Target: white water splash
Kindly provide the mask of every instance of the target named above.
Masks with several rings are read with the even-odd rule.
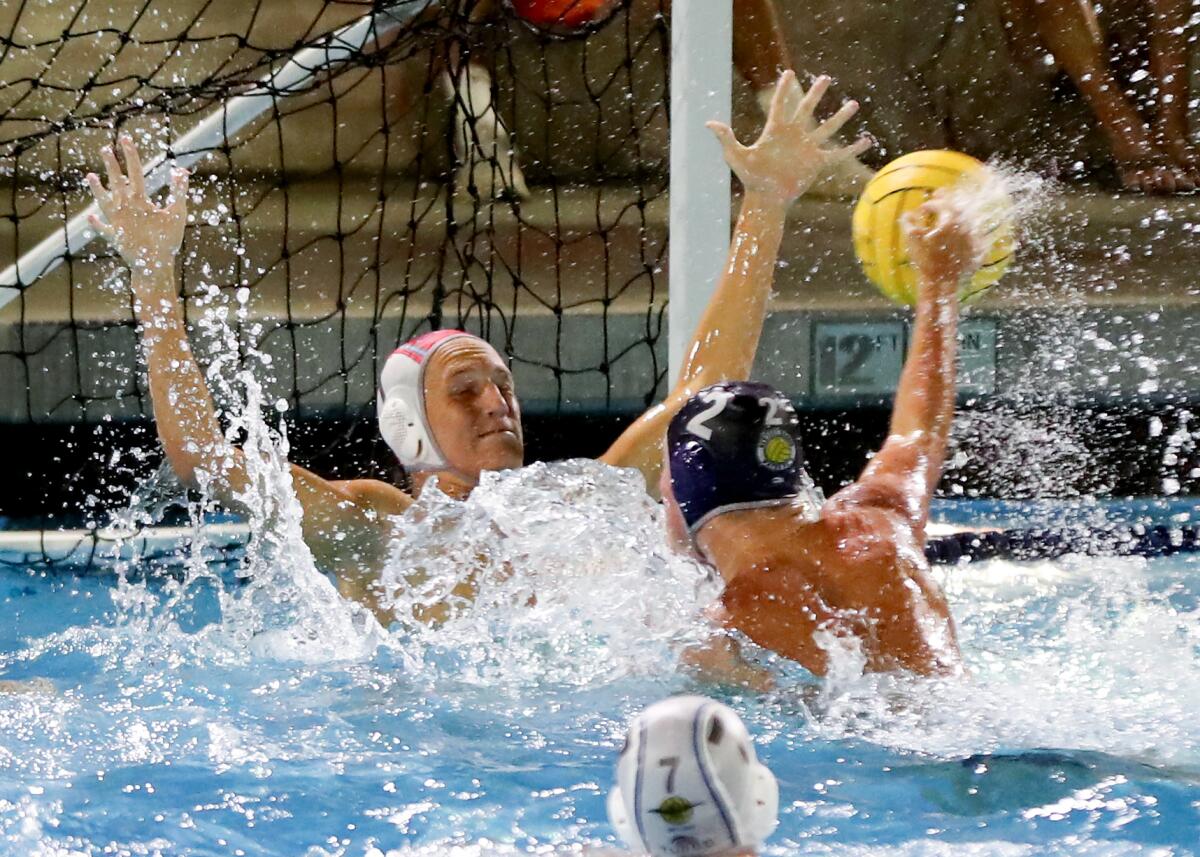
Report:
[[[959,629],[969,675],[962,678],[925,679],[905,674],[861,675],[847,682],[853,664],[845,663],[836,686],[830,684],[814,706],[813,735],[834,740],[855,736],[892,748],[954,758],[979,753],[1044,748],[1098,751],[1157,765],[1200,766],[1200,731],[1193,715],[1200,705],[1200,613],[1171,602],[1171,586],[1159,593],[1149,586],[1146,560],[1125,558],[1068,557],[1051,563],[1022,564],[997,561],[941,569],[938,574],[949,598]]]
[[[720,591],[703,567],[669,551],[659,506],[646,494],[642,475],[591,461],[576,460],[487,474],[466,502],[453,501],[429,485],[404,518],[383,583],[398,616],[421,615],[448,601],[448,618],[437,627],[416,626],[406,647],[417,670],[435,668],[435,658],[453,652],[455,663],[448,677],[470,682],[505,684],[545,680],[581,685],[610,681],[623,675],[673,672],[677,645],[699,639],[708,629],[699,614]],[[477,593],[470,608],[452,594],[465,575],[472,575]]]
[[[286,433],[272,431],[261,418],[261,390],[249,375],[243,379],[247,393],[245,407],[231,424],[230,433],[245,432],[242,456],[249,485],[237,495],[257,542],[249,549],[241,574],[249,583],[238,591],[219,590],[222,619],[218,630],[227,645],[245,645],[254,655],[316,663],[337,660],[356,660],[370,656],[382,640],[382,630],[366,608],[342,598],[331,581],[317,567],[310,551],[304,542],[301,528],[302,510],[292,484]]]
[[[169,652],[172,657],[242,662],[251,657],[318,663],[368,658],[386,637],[368,609],[342,598],[329,578],[319,570],[301,532],[302,509],[294,491],[288,459],[289,446],[285,428],[274,429],[265,422],[262,385],[255,372],[268,372],[270,356],[251,350],[244,366],[234,370],[232,360],[241,351],[227,302],[208,307],[200,322],[200,341],[212,357],[205,374],[215,402],[220,402],[228,422],[224,468],[218,473],[197,472],[202,500],[188,505],[193,537],[180,552],[183,567],[178,578],[155,590],[129,573],[139,566],[139,556],[119,563],[120,581],[114,600],[121,615],[126,659]],[[239,439],[246,487],[234,495],[253,535],[237,574],[243,585],[228,586],[209,564],[208,539],[202,521],[214,506],[211,499],[235,462],[234,440]],[[144,490],[141,498],[117,516],[118,525],[132,533],[140,526],[156,523],[165,503],[157,490]],[[179,619],[205,591],[215,593],[220,618],[193,633],[181,631]],[[239,302],[234,316],[245,323],[245,303]],[[210,289],[213,302],[222,299],[218,289]]]

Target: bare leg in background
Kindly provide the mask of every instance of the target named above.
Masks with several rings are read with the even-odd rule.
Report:
[[[1144,0],[1143,14],[1152,6],[1149,31],[1151,69],[1162,94],[1173,96],[1159,113],[1152,130],[1111,69],[1106,40],[1090,0],[1000,0],[1014,57],[1027,62],[1048,50],[1056,63],[1070,76],[1094,112],[1111,147],[1123,186],[1151,194],[1192,190],[1197,186],[1195,170],[1184,160],[1191,156],[1187,140],[1187,73],[1188,52],[1185,37],[1167,32],[1186,21],[1188,0]]]

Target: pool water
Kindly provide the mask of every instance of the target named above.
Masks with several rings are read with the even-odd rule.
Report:
[[[675,670],[677,647],[705,634],[699,612],[716,590],[701,568],[671,556],[662,543],[656,511],[629,475],[593,464],[572,463],[495,475],[464,505],[426,492],[389,567],[394,582],[419,567],[421,585],[395,596],[401,609],[437,596],[452,571],[488,545],[493,555],[477,604],[437,629],[380,626],[339,598],[299,545],[289,504],[234,565],[205,563],[201,546],[181,551],[161,576],[124,557],[82,574],[10,567],[0,573],[5,621],[0,627],[1,678],[35,683],[31,692],[0,694],[0,841],[4,854],[363,855],[372,850],[423,853],[539,853],[616,846],[603,806],[628,716],[671,692],[715,694],[742,714],[781,785],[781,820],[767,854],[1190,854],[1200,835],[1200,558],[1106,559],[1070,557],[1050,563],[991,562],[938,570],[957,619],[969,677],[862,676],[854,651],[837,653],[833,674],[824,682],[760,652],[753,655],[776,672],[779,690],[757,696],[698,684]],[[965,502],[940,506],[944,518],[992,521],[1015,510]],[[1179,508],[1123,510],[1178,518]]]

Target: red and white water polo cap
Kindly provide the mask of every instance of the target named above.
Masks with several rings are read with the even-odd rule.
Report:
[[[448,463],[430,432],[425,406],[425,372],[434,353],[449,341],[464,337],[479,339],[472,334],[457,329],[448,329],[428,332],[409,340],[394,351],[383,367],[377,398],[377,415],[381,435],[405,468],[411,471],[443,469]]]
[[[702,696],[677,696],[650,706],[632,722],[617,768],[617,783],[608,798],[608,817],[619,835],[632,849],[660,857],[707,857],[756,848],[774,831],[778,821],[778,785],[772,773],[758,761],[750,735],[740,718],[729,707]]]

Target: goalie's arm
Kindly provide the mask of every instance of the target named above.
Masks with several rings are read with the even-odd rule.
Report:
[[[227,442],[219,423],[209,387],[192,353],[176,283],[177,256],[187,218],[187,172],[180,170],[173,173],[170,194],[164,206],[156,205],[146,197],[140,158],[130,139],[122,137],[121,144],[129,174],[123,173],[111,148],[102,152],[109,179],[107,190],[93,173],[87,177],[104,219],[93,216],[91,225],[115,246],[130,267],[134,309],[140,328],[157,431],[173,470],[187,485],[196,485],[201,470],[212,478],[210,488],[221,503],[236,504],[235,494],[246,487],[247,475],[242,452]],[[333,484],[293,464],[297,495],[304,509],[306,540],[319,556],[333,547],[333,542],[366,535],[379,514],[399,513],[411,502],[400,490],[382,483],[372,490],[357,483]]]
[[[717,381],[749,378],[759,341],[788,210],[794,201],[831,167],[866,150],[870,144],[865,137],[846,147],[828,146],[828,142],[857,111],[857,102],[846,102],[832,117],[818,125],[813,120],[813,112],[830,84],[827,77],[818,78],[805,95],[791,70],[780,77],[763,132],[753,146],[740,145],[727,125],[708,123],[721,142],[726,160],[742,181],[745,193],[726,268],[689,345],[678,380],[664,402],[648,411],[623,433],[602,458],[606,463],[641,469],[650,492],[657,495],[665,431],[674,414],[700,389]]]
[[[678,382],[664,401],[648,410],[618,438],[601,460],[614,466],[635,467],[645,475],[648,489],[656,496],[663,455],[662,444],[670,421],[691,396],[707,385],[724,379],[748,377],[758,345],[774,268],[782,238],[787,206],[758,194],[748,193],[744,197],[726,268],[689,345]]]

